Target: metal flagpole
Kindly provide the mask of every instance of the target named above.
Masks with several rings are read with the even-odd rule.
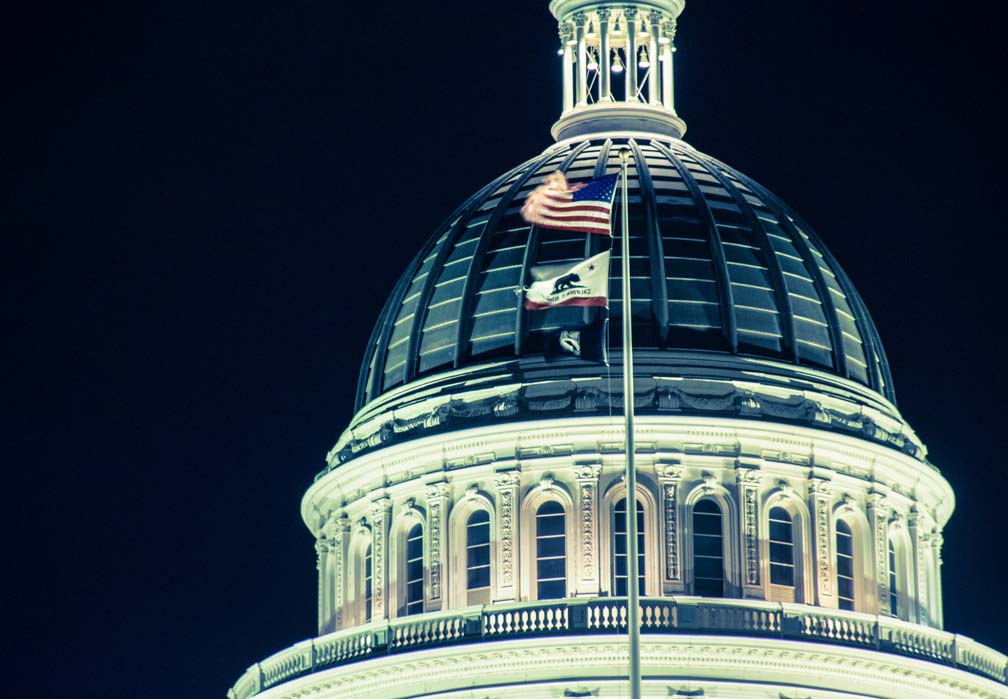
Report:
[[[634,434],[633,430],[634,408],[632,321],[628,230],[628,162],[632,152],[624,147],[619,152],[621,163],[621,256],[623,335],[623,396],[625,420],[625,446],[626,468],[625,472],[627,525],[627,581],[628,599],[627,610],[629,657],[630,699],[641,699],[639,589],[636,478],[634,459]]]

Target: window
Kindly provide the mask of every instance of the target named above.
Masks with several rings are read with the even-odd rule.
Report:
[[[537,599],[554,599],[566,597],[566,542],[565,531],[566,519],[562,505],[555,501],[547,501],[539,507],[536,514],[536,559]]]
[[[702,499],[693,507],[693,536],[694,594],[711,597],[724,597],[724,569],[723,520],[721,508],[713,499]]]
[[[370,622],[372,618],[373,584],[373,576],[372,545],[368,544],[364,553],[364,580],[363,584],[364,594],[364,623]]]
[[[838,605],[840,609],[849,610],[854,610],[854,552],[852,531],[848,523],[843,520],[837,520],[836,527],[836,558]]]
[[[489,589],[490,585],[490,523],[489,512],[481,509],[472,513],[467,520],[466,533],[466,557],[467,587],[469,591]]]
[[[616,502],[614,506],[613,529],[613,588],[615,596],[626,596],[628,592],[627,516],[627,508],[626,497]],[[637,522],[638,578],[638,587],[640,595],[645,593],[645,547],[644,508],[639,499],[636,503]]]
[[[896,551],[894,543],[890,538],[888,545],[889,588],[890,613],[894,616],[899,616],[899,592],[897,574],[897,564]]]
[[[405,595],[405,615],[423,613],[424,593],[423,539],[422,525],[417,523],[409,531],[406,538]]]
[[[792,515],[782,507],[773,507],[769,513],[769,536],[770,580],[771,584],[791,587],[795,587],[795,548],[794,525]]]

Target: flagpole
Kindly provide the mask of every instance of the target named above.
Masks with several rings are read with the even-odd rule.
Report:
[[[625,452],[626,462],[625,483],[626,487],[627,547],[628,634],[629,656],[630,699],[641,699],[639,587],[636,480],[634,458],[634,394],[632,346],[633,348],[628,229],[628,164],[631,154],[630,149],[623,147],[619,152],[621,167],[621,252],[623,343],[623,397],[625,420]]]

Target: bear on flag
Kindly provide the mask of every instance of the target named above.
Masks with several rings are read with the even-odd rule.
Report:
[[[531,311],[568,306],[593,306],[604,307],[608,306],[608,288],[610,253],[606,251],[570,266],[560,266],[554,265],[535,267],[530,270],[534,281],[524,289],[525,297],[524,308]]]

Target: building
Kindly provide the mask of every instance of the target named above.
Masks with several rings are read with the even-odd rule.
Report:
[[[598,310],[571,308],[526,312],[515,294],[534,266],[582,259],[608,247],[605,236],[532,229],[518,215],[523,198],[555,170],[577,183],[618,170],[617,150],[631,149],[630,232],[635,371],[643,686],[645,696],[780,697],[1008,697],[1007,657],[968,638],[942,631],[941,531],[952,512],[955,495],[897,409],[886,355],[867,310],[836,260],[801,217],[753,179],[687,145],[675,107],[671,65],[681,0],[606,3],[595,0],[554,0],[549,7],[559,22],[563,93],[554,146],[489,183],[455,210],[418,253],[389,299],[369,343],[356,392],[356,414],[301,504],[303,518],[318,541],[319,635],[255,664],[234,684],[231,697],[503,697],[626,696],[627,563],[620,336],[614,321],[610,333],[611,367],[570,359],[547,363],[542,354],[549,333],[597,321]],[[625,313],[615,263],[609,290],[612,321]]]

